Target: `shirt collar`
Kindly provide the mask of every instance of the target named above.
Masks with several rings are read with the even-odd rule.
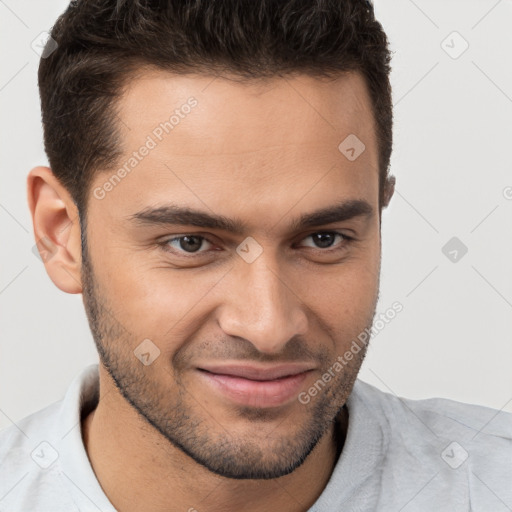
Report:
[[[80,504],[80,510],[99,510],[103,512],[117,512],[103,491],[96,477],[87,455],[83,442],[81,421],[84,416],[97,405],[99,394],[99,371],[97,363],[83,369],[72,382],[64,398],[59,417],[59,433],[60,445],[59,454],[63,483],[69,490],[75,503]]]

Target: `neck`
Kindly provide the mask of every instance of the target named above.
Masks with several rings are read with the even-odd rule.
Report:
[[[332,424],[302,465],[290,474],[279,478],[267,480],[235,480],[216,475],[197,463],[168,441],[131,408],[114,386],[105,391],[100,371],[100,398],[97,407],[84,418],[82,426],[84,444],[93,469],[106,495],[119,512],[146,510],[169,512],[169,503],[175,511],[213,512],[279,510],[290,512],[303,512],[308,510],[318,498],[327,484],[342,449],[348,424],[348,414],[345,407],[341,410],[336,423]]]

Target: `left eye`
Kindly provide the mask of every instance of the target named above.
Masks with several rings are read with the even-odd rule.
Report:
[[[343,245],[343,242],[347,242],[352,239],[348,236],[338,232],[319,232],[308,235],[304,240],[311,239],[316,245],[312,248],[321,249],[330,249],[334,244],[335,237],[339,237],[342,241],[342,243],[337,245]]]

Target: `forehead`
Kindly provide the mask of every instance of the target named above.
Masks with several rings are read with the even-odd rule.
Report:
[[[204,208],[205,204],[215,211],[230,216],[236,207],[238,214],[269,216],[269,207],[278,204],[283,211],[301,198],[301,206],[308,208],[323,201],[333,203],[340,199],[366,198],[370,202],[376,202],[378,195],[378,157],[371,103],[364,79],[356,72],[329,80],[300,75],[242,82],[227,76],[179,75],[151,69],[130,82],[118,102],[118,111],[124,154],[118,166],[134,161],[126,177],[109,192],[107,203],[120,212],[127,212],[178,199]],[[346,139],[355,135],[365,147],[364,151],[354,162],[347,159],[337,147]],[[140,159],[141,148],[150,141],[151,149]],[[95,182],[101,185],[105,180],[105,175]],[[139,154],[135,163],[134,152]]]
[[[216,77],[204,75],[179,75],[150,68],[130,82],[119,102],[121,129],[129,146],[140,143],[140,132],[151,133],[159,123],[168,120],[175,110],[179,110],[193,97],[198,101],[187,123],[181,123],[180,129],[173,129],[172,139],[178,142],[182,151],[196,151],[198,139],[216,149],[215,154],[231,148],[232,152],[249,152],[261,150],[273,143],[284,144],[317,145],[323,141],[326,145],[331,143],[331,135],[336,140],[354,132],[370,147],[374,141],[374,122],[371,110],[371,102],[365,81],[359,73],[350,73],[334,79],[319,78],[303,75],[243,81],[233,76]]]

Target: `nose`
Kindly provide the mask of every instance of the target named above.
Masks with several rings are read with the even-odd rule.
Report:
[[[269,266],[269,261],[262,255],[250,264],[243,261],[239,261],[226,284],[230,288],[225,290],[225,299],[218,312],[218,319],[220,326],[227,335],[241,337],[249,341],[262,353],[279,353],[290,339],[298,335],[305,335],[307,328],[307,318],[304,305],[294,291],[292,282],[287,282],[275,265]]]

